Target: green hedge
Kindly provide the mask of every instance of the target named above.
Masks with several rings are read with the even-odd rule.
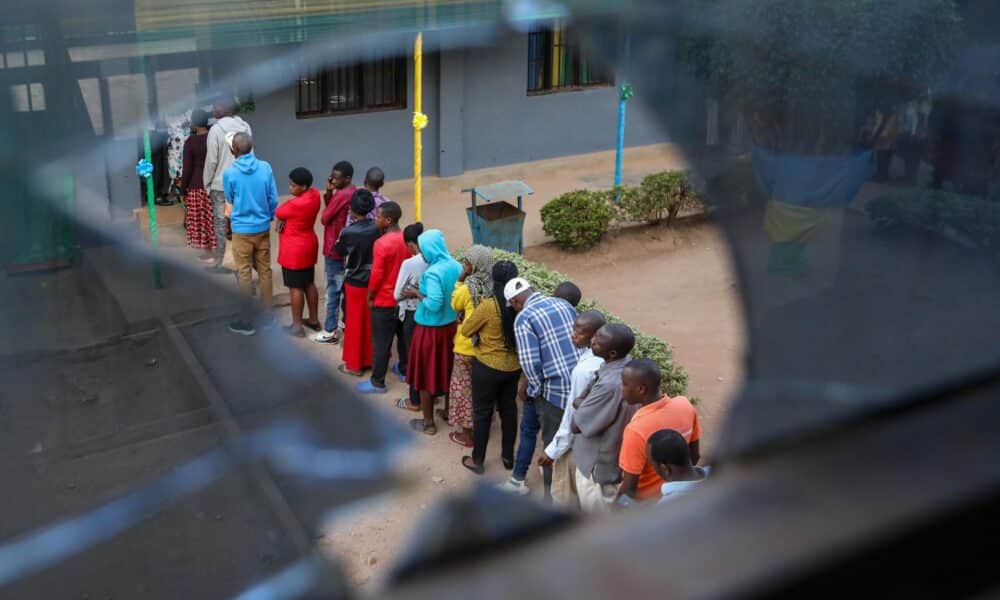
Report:
[[[874,198],[866,203],[866,210],[873,224],[880,228],[907,227],[933,233],[964,246],[1000,255],[1000,204],[982,198],[935,190],[910,189],[898,191]]]
[[[684,171],[666,171],[645,176],[640,186],[623,186],[607,190],[576,190],[562,195],[545,204],[540,211],[544,232],[553,238],[558,246],[564,249],[581,250],[595,246],[608,231],[613,223],[619,226],[636,223],[657,223],[665,221],[668,227],[682,210],[703,207],[703,201],[692,184],[690,174]]]
[[[663,391],[673,396],[686,394],[688,381],[688,377],[684,369],[675,363],[672,352],[668,345],[660,339],[645,335],[633,325],[629,324],[636,336],[636,346],[633,352],[633,357],[643,357],[653,359],[659,366],[663,375]],[[550,296],[561,282],[572,280],[566,276],[514,253],[493,249],[494,260],[509,260],[517,265],[520,276],[528,280],[535,289]],[[625,323],[622,319],[614,315],[591,299],[584,298],[577,310],[598,309],[612,322]]]

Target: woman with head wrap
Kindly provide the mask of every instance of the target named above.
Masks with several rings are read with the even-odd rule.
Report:
[[[493,294],[484,298],[472,312],[466,316],[460,329],[463,335],[478,338],[471,370],[473,410],[473,454],[462,457],[462,465],[477,474],[483,474],[485,457],[494,411],[500,414],[502,435],[501,446],[501,458],[505,468],[511,470],[514,465],[514,445],[517,433],[517,417],[516,398],[521,369],[517,353],[514,329],[515,312],[504,299],[504,286],[519,273],[511,261],[499,261],[492,267]]]
[[[450,256],[442,231],[433,229],[424,232],[417,238],[417,245],[428,266],[421,277],[418,287],[406,287],[400,296],[420,300],[413,318],[415,323],[408,353],[407,380],[412,389],[419,392],[421,411],[424,418],[410,420],[410,427],[427,435],[436,435],[436,429],[434,409],[434,397],[448,394],[453,362],[453,339],[455,332],[457,315],[450,302],[457,281],[462,272],[462,266]]]
[[[184,200],[186,233],[187,243],[190,247],[202,250],[201,261],[214,262],[212,251],[216,245],[211,201],[205,188],[202,175],[207,152],[208,115],[204,110],[196,109],[191,114],[191,134],[184,142],[182,154],[182,165],[180,189],[181,196]]]
[[[473,447],[472,432],[473,423],[472,414],[472,395],[471,370],[475,349],[475,341],[456,330],[454,341],[454,354],[453,367],[446,410],[442,416],[451,425],[460,429],[451,433],[448,438],[458,445],[468,448]],[[459,324],[485,298],[489,297],[493,291],[492,269],[493,265],[492,252],[482,245],[474,245],[467,250],[462,260],[463,270],[451,298],[452,307],[458,314]]]

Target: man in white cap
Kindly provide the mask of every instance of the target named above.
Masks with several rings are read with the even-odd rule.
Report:
[[[513,278],[504,287],[504,296],[508,303],[517,313],[514,326],[518,355],[527,384],[525,411],[532,410],[537,413],[540,422],[543,442],[546,446],[552,441],[559,427],[570,394],[571,374],[578,361],[580,350],[573,345],[572,336],[576,311],[567,301],[539,294],[524,278]],[[528,493],[524,481],[533,456],[519,450],[511,479],[503,485],[502,489],[522,494]],[[551,484],[552,466],[546,464],[543,468],[546,497]]]

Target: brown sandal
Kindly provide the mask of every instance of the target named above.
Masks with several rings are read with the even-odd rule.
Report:
[[[423,419],[412,419],[409,423],[410,428],[414,430],[426,434],[424,435],[434,436],[437,432],[436,425],[426,425]]]

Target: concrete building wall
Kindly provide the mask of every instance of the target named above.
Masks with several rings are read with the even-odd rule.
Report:
[[[617,87],[606,86],[531,96],[527,95],[527,34],[516,34],[491,47],[426,54],[424,70],[424,111],[431,120],[423,135],[425,175],[455,176],[468,170],[590,152],[614,149],[617,123]],[[292,84],[270,94],[256,95],[256,111],[247,117],[253,128],[259,157],[271,162],[279,176],[300,165],[311,169],[319,182],[337,160],[349,159],[360,173],[371,165],[381,165],[390,181],[412,177],[412,60],[408,62],[408,101],[406,109],[297,119],[295,115],[296,89]],[[636,146],[663,142],[675,138],[663,131],[652,113],[638,99],[630,102],[626,146]],[[258,56],[242,52],[237,60],[243,62],[260,58],[273,50],[257,49]],[[217,65],[223,72],[236,66]],[[289,77],[286,72],[275,77]]]

